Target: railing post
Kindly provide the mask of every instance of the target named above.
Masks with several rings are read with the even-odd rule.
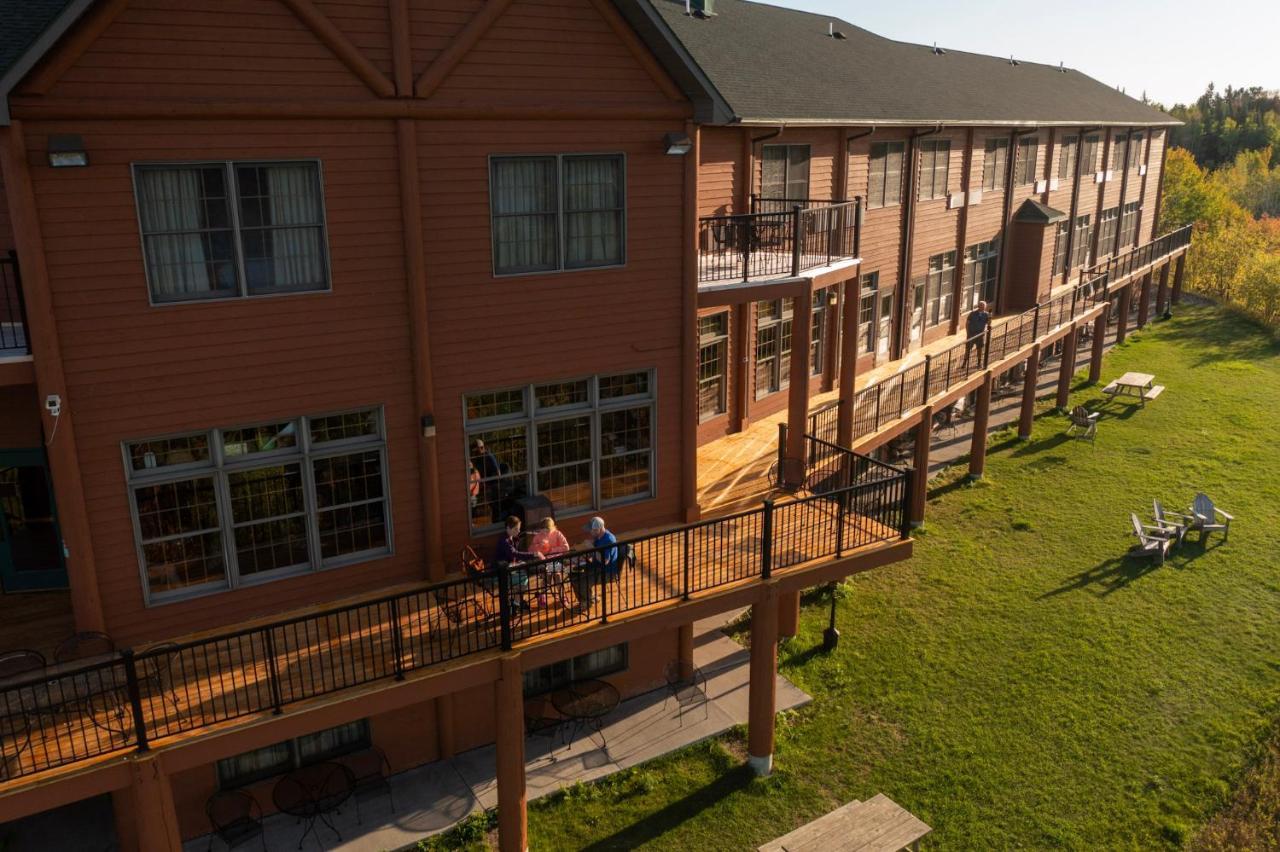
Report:
[[[602,567],[608,563],[606,556],[608,548],[599,554],[602,568],[598,573],[598,577],[599,587],[598,591],[601,604],[601,623],[607,623],[609,614],[608,605],[608,597],[607,593],[608,589],[607,572]],[[621,552],[616,552],[615,559],[621,559]],[[619,546],[615,544],[615,548]]]
[[[766,498],[763,502],[761,563],[762,567],[762,579],[766,580],[770,579],[772,571],[773,512],[774,508],[774,500]]]
[[[276,650],[273,633],[271,627],[266,627],[263,631],[264,638],[263,642],[267,653],[268,673],[268,679],[273,709],[273,715],[281,715],[283,702],[281,691]]]
[[[503,650],[512,650],[512,630],[510,600],[509,591],[510,587],[509,568],[505,566],[498,566],[499,603],[500,627],[500,642]]]
[[[395,679],[402,682],[405,676],[402,659],[403,655],[403,639],[401,631],[399,607],[399,598],[392,598],[390,603],[393,628],[392,639],[392,650],[394,658],[394,665]]]
[[[743,262],[743,282],[749,281],[750,275],[750,265],[751,247],[757,220],[753,215],[741,219],[741,251]]]
[[[787,475],[785,457],[785,451],[788,441],[788,424],[781,421],[778,425],[777,475],[780,482],[784,480]]]
[[[836,552],[835,553],[837,559],[842,557],[843,553],[843,535],[845,523],[846,504],[851,497],[850,489],[841,494],[837,504]]]
[[[1033,330],[1032,341],[1038,339],[1041,308],[1041,304],[1037,302],[1034,307]]]
[[[921,405],[925,405],[930,397],[929,388],[931,376],[932,360],[932,354],[926,354],[924,365],[924,370],[922,396]]]
[[[880,381],[877,385],[875,419],[875,424],[872,432],[877,431],[880,427],[881,407],[884,383]]]
[[[799,275],[801,256],[801,216],[802,206],[797,204],[793,206],[791,227],[792,235],[792,264],[791,273],[793,277]]]
[[[1071,319],[1074,320],[1076,316],[1077,303],[1080,287],[1075,287],[1072,292],[1071,309]]]
[[[691,566],[692,560],[691,556],[690,527],[685,527],[683,534],[683,567],[684,589],[683,598],[686,602],[690,599],[691,587]]]
[[[903,491],[900,501],[901,522],[900,527],[900,537],[905,540],[910,537],[911,524],[910,509],[912,494],[914,490],[914,477],[919,473],[913,468],[904,469],[902,483]]]
[[[139,681],[134,653],[130,647],[121,651],[121,657],[125,668],[127,693],[131,708],[137,751],[148,751],[149,747],[145,719],[142,706]]]
[[[985,332],[986,340],[983,349],[983,369],[986,369],[989,365],[991,354],[991,346],[993,334],[993,325],[989,320]]]

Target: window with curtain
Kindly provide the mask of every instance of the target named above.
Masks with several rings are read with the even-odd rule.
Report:
[[[895,206],[901,203],[903,164],[905,153],[905,143],[900,141],[874,143],[870,147],[868,181],[868,207],[873,208]]]
[[[995,302],[999,260],[999,243],[993,240],[970,246],[966,249],[966,260],[962,293],[961,314],[966,314],[976,308],[978,302],[985,301],[990,309]]]
[[[1099,235],[1097,251],[1099,257],[1112,254],[1116,247],[1116,237],[1118,232],[1119,218],[1119,207],[1113,207],[1102,212],[1099,219],[1098,235]]]
[[[878,272],[872,272],[861,276],[860,285],[860,294],[858,308],[858,334],[859,348],[862,353],[869,353],[875,350],[875,314],[878,284]]]
[[[1125,133],[1116,133],[1112,140],[1111,159],[1110,170],[1119,172],[1123,170],[1127,161],[1130,138],[1129,134]]]
[[[933,199],[945,197],[948,185],[950,150],[951,142],[947,140],[930,139],[922,141],[920,153],[919,195],[920,199]]]
[[[956,254],[954,250],[929,257],[928,272],[925,279],[924,307],[925,311],[925,326],[932,327],[951,319]]]
[[[490,162],[490,198],[494,274],[507,275],[621,265],[625,258],[625,164],[622,155],[493,156]]]
[[[160,303],[325,290],[329,285],[323,193],[318,162],[286,162],[242,163],[224,162],[175,165],[139,165],[134,168],[135,190],[148,283],[153,302]]]
[[[295,768],[323,761],[371,747],[372,743],[367,718],[355,721],[222,759],[217,762],[217,772],[220,788],[225,790],[240,787],[253,782],[288,772]]]
[[[1136,245],[1140,211],[1140,202],[1127,202],[1122,208],[1119,231],[1120,235],[1118,248],[1122,249],[1131,246]]]
[[[1098,170],[1098,164],[1100,149],[1100,136],[1095,134],[1085,137],[1080,150],[1081,168],[1081,175],[1086,176],[1095,174]]]
[[[1060,274],[1066,271],[1066,253],[1070,224],[1069,219],[1056,223],[1054,235],[1054,246],[1052,264],[1052,274]]]
[[[1074,173],[1079,144],[1079,137],[1075,134],[1070,136],[1064,136],[1058,147],[1059,151],[1058,169],[1057,174],[1059,179],[1070,180],[1074,178]]]
[[[783,199],[795,201],[807,200],[809,196],[810,145],[763,145],[762,152],[762,173],[761,196],[765,199]]]
[[[987,138],[985,145],[983,172],[983,189],[987,191],[994,191],[1003,188],[1008,161],[1008,152],[1009,140],[1005,138]]]
[[[1141,131],[1130,133],[1130,142],[1128,150],[1128,159],[1127,164],[1129,168],[1136,169],[1144,161],[1145,155],[1145,134]]]
[[[1072,268],[1087,265],[1090,254],[1090,242],[1092,234],[1091,215],[1085,214],[1076,217],[1072,245],[1072,252],[1070,262]]]
[[[1015,173],[1015,183],[1019,185],[1027,185],[1034,184],[1037,179],[1038,151],[1039,141],[1037,136],[1019,138],[1016,154]]]
[[[628,643],[623,643],[525,671],[523,675],[523,692],[526,697],[544,694],[561,688],[577,680],[603,677],[626,669],[628,665]]]

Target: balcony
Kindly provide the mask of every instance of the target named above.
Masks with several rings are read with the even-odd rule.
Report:
[[[1142,245],[1136,246],[1099,263],[1085,270],[1083,278],[1087,279],[1106,274],[1110,282],[1114,284],[1129,276],[1150,266],[1161,259],[1189,246],[1191,242],[1192,226],[1187,225]]]
[[[616,575],[590,574],[595,602],[583,609],[549,601],[525,611],[518,599],[536,599],[535,592],[519,588],[522,575],[538,586],[547,569],[573,569],[605,554],[588,549],[493,575],[457,577],[394,594],[226,632],[51,668],[0,684],[0,783],[152,748],[176,744],[182,739],[279,714],[310,700],[349,692],[354,700],[364,685],[443,674],[504,651],[552,643],[611,623],[671,613],[684,605],[755,587],[774,578],[830,579],[831,569],[846,575],[860,569],[849,560],[883,552],[881,560],[906,558],[910,547],[896,549],[904,536],[909,480],[907,472],[837,448],[822,448],[825,485],[804,497],[620,541],[616,546],[633,555]],[[563,591],[576,603],[571,586]]]
[[[0,256],[0,359],[31,354],[27,331],[26,313],[19,274],[16,252],[10,251],[7,256]]]
[[[700,286],[722,285],[796,277],[807,271],[855,261],[860,251],[861,199],[836,203],[806,199],[763,199],[753,196],[751,214],[704,217],[699,220],[698,279]]]

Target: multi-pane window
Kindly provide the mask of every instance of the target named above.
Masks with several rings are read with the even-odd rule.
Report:
[[[496,391],[467,394],[464,399],[466,425],[470,516],[472,529],[485,529],[500,524],[512,511],[515,499],[537,493],[549,498],[558,512],[584,511],[653,494],[654,376],[648,370],[537,384]]]
[[[619,154],[599,155],[502,156],[490,158],[490,199],[494,273],[502,275],[620,265],[625,259],[626,182],[624,157]]]
[[[876,353],[878,358],[889,354],[889,347],[893,333],[893,319],[894,315],[893,292],[889,291],[880,293],[880,301],[877,316],[877,321],[879,329],[876,344]]]
[[[602,677],[625,670],[628,665],[628,643],[623,643],[525,671],[523,675],[523,691],[525,696],[541,695],[562,688],[575,681]]]
[[[1080,151],[1082,175],[1092,175],[1098,171],[1098,162],[1100,150],[1100,136],[1094,134],[1085,137]]]
[[[1140,212],[1140,202],[1135,201],[1124,204],[1122,208],[1119,229],[1119,238],[1118,249],[1133,245],[1136,245]]]
[[[220,788],[225,790],[243,786],[262,779],[286,773],[296,768],[320,762],[371,747],[372,743],[367,718],[355,721],[222,759],[217,762],[217,772]]]
[[[830,289],[823,288],[813,292],[813,302],[810,344],[810,373],[817,376],[823,372],[823,358],[825,343],[825,335],[827,312],[834,294]]]
[[[810,145],[763,145],[762,156],[762,197],[766,199],[804,201],[809,195]]]
[[[905,143],[901,141],[873,143],[870,147],[868,189],[868,207],[875,208],[893,206],[901,204],[901,196],[905,150]]]
[[[1052,273],[1056,275],[1066,271],[1067,247],[1070,229],[1070,222],[1067,218],[1055,224],[1053,257],[1052,262]]]
[[[930,256],[928,263],[928,271],[924,277],[915,281],[918,306],[923,308],[923,322],[925,327],[932,327],[951,319],[956,256],[955,251]]]
[[[1090,255],[1090,242],[1092,234],[1092,223],[1090,214],[1076,216],[1072,243],[1071,268],[1087,265]]]
[[[785,388],[789,385],[790,366],[794,309],[794,298],[756,302],[755,385],[755,397],[759,399]]]
[[[1039,139],[1035,136],[1019,138],[1017,147],[1015,163],[1015,183],[1019,185],[1035,184],[1037,177],[1038,153]]]
[[[924,199],[934,199],[944,197],[947,193],[949,172],[950,140],[929,139],[922,142],[920,151],[919,198]]]
[[[1097,255],[1101,256],[1111,254],[1116,246],[1116,238],[1119,222],[1119,207],[1113,207],[1102,212],[1099,218]]]
[[[1113,135],[1112,141],[1110,169],[1117,172],[1123,170],[1127,161],[1130,138],[1130,134],[1118,132]]]
[[[714,315],[699,318],[699,418],[704,421],[726,412],[726,376],[729,314],[725,311]]]
[[[961,310],[962,315],[974,309],[980,301],[985,301],[989,307],[995,303],[999,261],[999,243],[993,240],[967,247]]]
[[[1001,137],[991,137],[986,140],[983,167],[983,190],[994,191],[1003,187],[1008,164],[1008,155],[1009,139]]]
[[[174,437],[128,442],[124,448],[137,544],[149,602],[154,603],[199,592],[233,588],[244,583],[342,564],[390,552],[391,538],[384,431],[380,409],[367,409],[348,413],[288,419],[249,427],[219,429]]]
[[[137,165],[134,169],[135,190],[147,279],[152,301],[159,303],[266,295],[328,289],[329,281],[323,195],[318,162],[218,162],[214,163]]]
[[[1135,169],[1143,162],[1145,151],[1144,152],[1145,135],[1143,131],[1135,131],[1130,134],[1130,140],[1127,164],[1129,168]]]
[[[874,351],[876,330],[875,325],[875,318],[878,284],[878,272],[872,272],[861,276],[860,285],[860,295],[858,305],[858,330],[859,352],[868,353]]]
[[[1057,175],[1059,179],[1069,180],[1074,179],[1075,169],[1079,146],[1079,135],[1064,136],[1058,146],[1059,154]]]

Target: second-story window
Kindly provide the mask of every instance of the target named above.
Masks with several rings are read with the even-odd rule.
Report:
[[[507,275],[621,265],[625,260],[625,162],[621,154],[600,155],[496,156],[490,160],[490,192],[494,274]]]
[[[1008,150],[1009,140],[1005,138],[987,138],[985,145],[983,172],[983,189],[987,191],[993,191],[1003,189],[1008,162]]]
[[[763,145],[762,158],[762,188],[761,195],[764,199],[801,201],[809,198],[810,145]]]
[[[1064,136],[1059,146],[1059,154],[1057,175],[1060,180],[1073,180],[1079,144],[1079,138],[1076,134],[1069,136]]]
[[[815,376],[821,374],[823,370],[823,355],[825,343],[825,334],[827,313],[833,293],[826,287],[813,292],[813,302],[810,347],[810,373]]]
[[[974,309],[979,301],[985,301],[990,309],[995,302],[999,260],[999,243],[993,240],[967,247],[961,310],[962,316]]]
[[[1129,133],[1114,133],[1112,142],[1110,170],[1118,172],[1124,169],[1127,161],[1130,138]]]
[[[324,209],[319,163],[313,162],[221,162],[188,164],[139,164],[133,170],[148,286],[154,304],[326,290],[329,286]]]
[[[868,208],[875,208],[895,206],[901,203],[901,197],[905,143],[900,141],[874,143],[870,147],[868,182]]]
[[[878,271],[862,275],[860,283],[861,288],[858,309],[858,331],[859,351],[863,353],[874,352],[876,331],[875,326],[875,318],[878,284]]]
[[[1116,238],[1119,221],[1119,207],[1113,207],[1102,212],[1099,219],[1097,255],[1100,256],[1112,254],[1116,247]]]
[[[726,379],[728,328],[728,311],[699,318],[699,419],[704,421],[725,413],[726,409]]]
[[[1037,179],[1038,151],[1039,139],[1035,136],[1019,138],[1016,154],[1015,169],[1015,183],[1019,185],[1030,185],[1035,183]]]
[[[1091,215],[1086,214],[1076,216],[1070,263],[1071,268],[1087,265],[1090,255],[1090,242],[1092,231]]]
[[[794,298],[786,298],[781,300],[761,301],[756,302],[756,357],[755,396],[759,399],[785,388],[789,385],[794,309]]]
[[[1119,230],[1119,237],[1118,250],[1129,246],[1136,245],[1140,212],[1140,203],[1135,201],[1124,204],[1122,208]]]
[[[1130,141],[1128,153],[1128,160],[1127,164],[1129,168],[1135,169],[1144,161],[1145,155],[1145,134],[1140,131],[1136,131],[1130,134]]]
[[[1070,231],[1070,219],[1065,219],[1055,225],[1052,265],[1052,274],[1057,275],[1066,271],[1067,249],[1068,236]]]
[[[1081,166],[1081,175],[1088,176],[1095,174],[1098,170],[1098,162],[1100,150],[1100,136],[1096,135],[1085,136],[1080,152]]]
[[[920,154],[919,195],[920,199],[933,199],[945,197],[948,189],[950,146],[950,140],[931,139],[922,141]]]

